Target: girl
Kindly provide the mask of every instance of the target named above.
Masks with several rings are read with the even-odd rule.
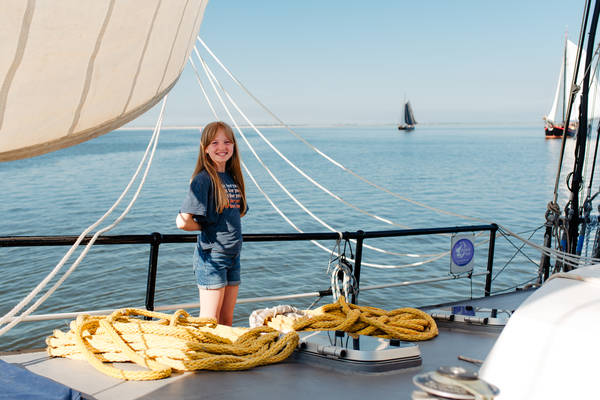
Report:
[[[240,166],[240,159],[234,134],[230,126],[223,122],[212,122],[203,128],[198,158],[188,193],[176,219],[177,228],[189,231],[201,231],[198,237],[193,260],[193,267],[199,291],[200,301],[200,317],[215,318],[219,324],[231,325],[240,282],[240,253],[242,245],[241,218],[247,211],[244,182]]]

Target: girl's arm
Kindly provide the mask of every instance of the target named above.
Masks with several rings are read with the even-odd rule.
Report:
[[[176,220],[176,224],[177,228],[187,231],[196,231],[201,230],[200,224],[193,219],[193,215],[188,213],[178,213]]]

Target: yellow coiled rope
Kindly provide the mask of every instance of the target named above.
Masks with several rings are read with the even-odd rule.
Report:
[[[242,370],[282,361],[289,357],[298,345],[299,337],[295,331],[342,330],[353,336],[366,335],[410,341],[428,340],[436,336],[438,331],[435,321],[426,313],[413,308],[404,308],[388,311],[377,308],[348,304],[342,295],[336,303],[323,306],[310,316],[295,321],[293,325],[294,330],[281,337],[279,332],[271,327],[265,326],[246,330],[233,341],[211,332],[211,328],[217,328],[216,320],[191,317],[182,309],[171,315],[138,309],[120,309],[107,316],[80,316],[71,323],[69,333],[56,330],[46,340],[48,353],[52,356],[87,360],[98,370],[112,377],[128,380],[149,380],[160,379],[171,375],[173,369],[180,371],[209,370]],[[146,370],[126,370],[110,365],[114,362],[134,362]],[[145,316],[160,319],[155,321],[147,321],[134,316]]]
[[[281,338],[278,331],[266,326],[248,330],[240,336],[234,342],[202,329],[216,327],[216,320],[190,317],[184,310],[179,310],[172,315],[138,309],[120,309],[107,316],[81,316],[71,322],[70,331],[66,333],[57,330],[46,340],[48,353],[52,356],[57,356],[88,360],[96,369],[112,377],[128,380],[150,380],[159,379],[169,376],[174,368],[179,371],[208,370],[242,370],[282,361],[291,355],[298,344],[298,334],[292,331]],[[109,364],[112,362],[132,362],[147,369],[135,371],[121,369]],[[146,316],[161,319],[157,321],[147,321],[131,316]]]
[[[322,330],[338,330],[348,332],[351,336],[366,335],[408,341],[415,341],[428,340],[438,335],[438,329],[436,323],[429,314],[414,308],[403,308],[387,311],[373,307],[359,306],[346,302],[342,295],[337,302],[322,306],[314,315],[307,319],[301,319],[295,322],[292,328],[296,331],[307,330],[311,331]]]

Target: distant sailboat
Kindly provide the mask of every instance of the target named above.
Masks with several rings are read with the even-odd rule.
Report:
[[[399,130],[413,130],[417,122],[414,115],[411,105],[409,101],[407,101],[402,109],[402,113],[398,127]]]
[[[569,40],[565,38],[565,49],[561,69],[553,103],[550,112],[544,117],[546,138],[559,138],[563,136],[564,129],[567,110],[569,102],[570,90],[568,89],[571,85],[575,68],[575,62],[577,54],[577,45]],[[600,118],[600,101],[597,101],[599,92],[597,77],[594,74],[590,87],[589,94],[590,102],[588,119]],[[580,92],[575,97],[570,115],[567,132],[567,136],[573,136],[577,130],[578,124],[580,97]],[[577,78],[577,83],[579,86],[585,77],[584,63],[582,62],[579,67]],[[586,56],[585,51],[582,49],[582,61]]]

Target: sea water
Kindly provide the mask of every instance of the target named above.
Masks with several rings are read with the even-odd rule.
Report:
[[[260,130],[289,161],[346,203],[341,202],[317,187],[277,155],[252,129],[243,130],[258,156],[295,199],[322,222],[308,215],[272,178],[242,139],[238,136],[241,157],[265,193],[300,230],[307,232],[392,230],[403,227],[426,228],[480,224],[478,220],[461,218],[458,214],[500,224],[541,244],[546,205],[552,198],[562,141],[545,139],[541,126],[420,126],[412,132],[400,132],[391,126],[296,127],[297,133],[339,163],[365,179],[359,179],[319,155],[284,128],[267,128]],[[0,235],[78,235],[105,213],[128,183],[151,137],[151,130],[120,130],[71,148],[29,159],[0,164],[1,209]],[[125,307],[144,307],[149,251],[149,245],[94,245],[82,264],[35,313],[67,312]],[[105,234],[176,234],[175,217],[185,195],[197,156],[200,133],[198,129],[163,129],[148,178],[134,207],[119,225]],[[308,242],[245,242],[242,254],[242,282],[239,299],[310,292],[327,289],[330,285],[327,268],[331,253]],[[449,276],[450,256],[435,257],[450,250],[450,235],[368,239],[365,243],[388,253],[364,248],[363,262],[395,268],[362,267],[361,286],[365,286]],[[52,270],[69,247],[0,248],[0,314],[5,314]],[[484,277],[361,292],[359,302],[388,309],[446,302],[483,294]],[[198,295],[191,266],[194,244],[161,244],[158,265],[155,305],[197,302]],[[517,252],[518,240],[498,237],[495,250],[493,292],[509,291],[535,280],[540,254],[526,246]],[[243,220],[244,233],[290,233],[298,232],[281,217],[246,174],[247,199],[251,210]],[[66,329],[70,320],[22,323],[0,339],[0,350],[39,347],[54,328]],[[306,309],[316,298],[237,305],[234,324],[244,326],[251,310],[285,303]],[[487,264],[487,233],[476,239],[475,273],[484,272]],[[573,168],[573,139],[568,139],[559,195],[562,207],[566,199],[565,174]],[[102,227],[115,220],[132,196],[128,196]],[[320,241],[326,249],[334,249],[335,241]],[[367,184],[365,180],[392,191],[396,196]],[[322,299],[319,305],[332,301],[330,297]],[[63,271],[74,261],[77,251]]]

